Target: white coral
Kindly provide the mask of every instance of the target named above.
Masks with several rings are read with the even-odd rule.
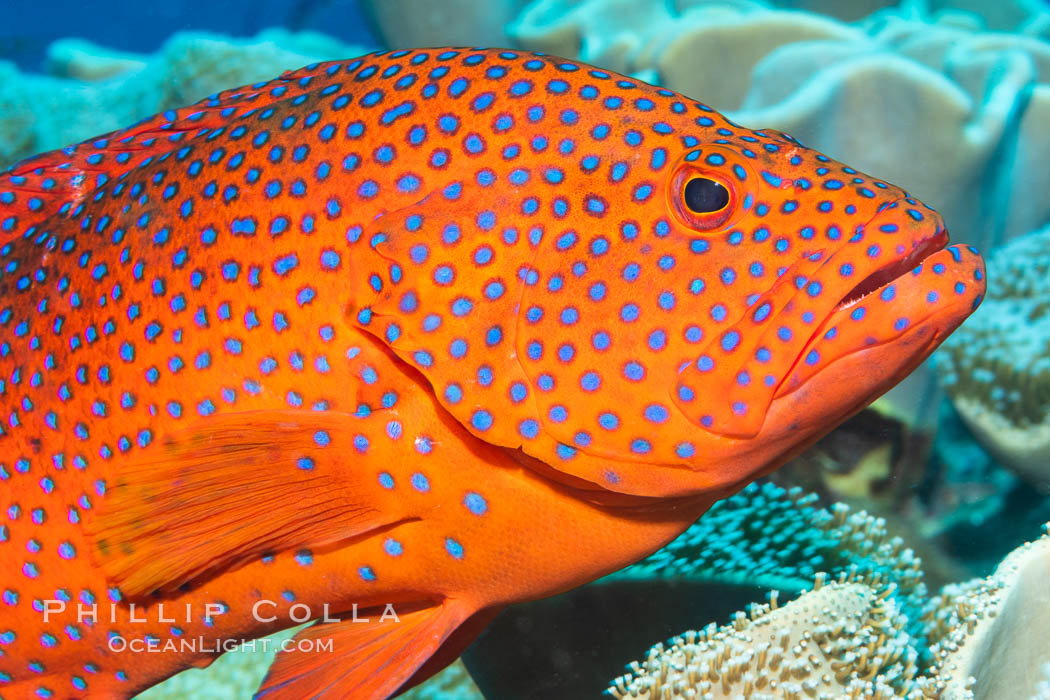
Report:
[[[918,641],[904,631],[910,623],[896,607],[893,587],[868,578],[855,580],[848,576],[828,585],[819,573],[813,590],[778,609],[774,592],[771,605],[754,605],[750,616],[739,612],[730,624],[685,634],[651,649],[643,662],[628,664],[629,673],[614,680],[606,692],[617,698],[672,700],[751,698],[766,700],[799,700],[809,698],[992,700],[1003,698],[1050,697],[1050,684],[1045,676],[1050,658],[1050,523],[1045,536],[1018,548],[987,578],[947,586],[927,604],[922,621],[923,636],[927,639],[932,662],[926,669],[918,666]]]

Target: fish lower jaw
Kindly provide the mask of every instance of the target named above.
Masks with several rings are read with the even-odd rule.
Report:
[[[850,357],[877,357],[883,371],[895,364],[904,364],[917,342],[931,342],[927,354],[971,314],[983,297],[985,286],[983,260],[974,248],[956,245],[931,252],[906,273],[889,279],[870,293],[835,308],[814,332],[777,389],[775,398],[780,398],[797,391],[812,382],[822,383],[820,378],[830,366],[853,362]],[[854,376],[854,383],[865,383],[863,373]],[[851,390],[838,388],[846,393]]]

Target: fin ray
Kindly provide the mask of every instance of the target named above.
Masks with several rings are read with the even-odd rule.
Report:
[[[376,497],[378,489],[369,489],[363,469],[354,469],[353,432],[347,428],[361,419],[349,414],[288,410],[221,414],[165,440],[147,461],[130,464],[111,488],[96,518],[88,524],[98,561],[111,581],[129,596],[172,591],[187,582],[242,564],[267,553],[330,546],[410,518]]]
[[[295,637],[295,651],[282,651],[277,655],[254,700],[297,700],[301,698],[375,700],[389,697],[413,677],[472,614],[467,605],[458,601],[447,600],[441,603],[398,614],[399,621],[373,619],[367,623],[345,620],[333,623],[319,623],[300,631]],[[331,654],[309,653],[299,650],[306,641],[309,647],[330,643]]]

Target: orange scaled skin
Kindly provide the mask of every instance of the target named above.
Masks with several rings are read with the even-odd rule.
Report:
[[[216,640],[258,637],[293,624],[291,613],[334,616],[298,634],[299,641],[333,641],[331,653],[281,652],[259,696],[383,698],[427,677],[456,656],[501,606],[565,591],[637,560],[671,540],[717,499],[784,462],[905,376],[977,306],[983,293],[983,262],[972,249],[949,247],[940,217],[897,188],[857,173],[779,134],[744,130],[688,98],[579,64],[516,52],[427,49],[314,66],[155,118],[117,134],[19,164],[0,183],[0,497],[7,520],[0,526],[0,697],[126,697],[188,666],[209,663]],[[698,177],[725,187],[729,203],[710,213],[690,210],[683,187]],[[132,653],[123,642],[196,640],[197,648]],[[78,617],[77,604],[98,604],[98,621]],[[378,619],[389,603],[401,621]],[[372,622],[349,621],[354,606]]]

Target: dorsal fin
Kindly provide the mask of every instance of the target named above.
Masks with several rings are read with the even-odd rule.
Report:
[[[20,235],[32,235],[36,227],[55,214],[66,215],[96,189],[155,159],[163,158],[175,152],[187,141],[211,134],[250,112],[264,106],[291,99],[326,85],[314,79],[333,76],[342,67],[341,63],[311,64],[297,71],[289,71],[274,79],[217,93],[187,107],[164,111],[128,127],[86,140],[74,145],[32,156],[0,172],[0,243]]]

